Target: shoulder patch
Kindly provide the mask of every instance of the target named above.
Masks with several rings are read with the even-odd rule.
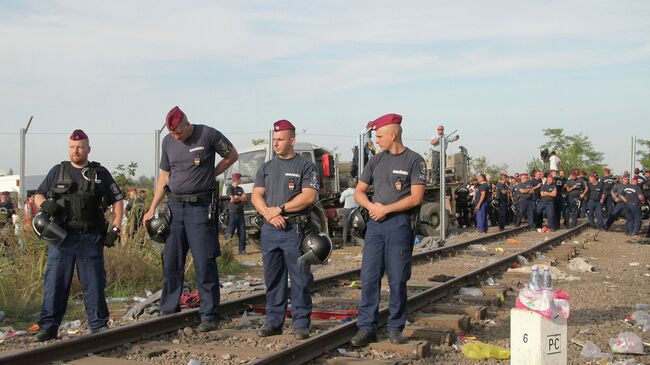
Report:
[[[318,174],[316,171],[312,171],[310,174],[310,181],[314,183],[318,183],[319,179]]]
[[[121,193],[121,191],[117,184],[116,183],[112,183],[110,186],[110,191],[115,195],[117,195]]]
[[[426,165],[425,161],[420,161],[419,167],[420,169],[419,173],[423,175],[426,175]]]

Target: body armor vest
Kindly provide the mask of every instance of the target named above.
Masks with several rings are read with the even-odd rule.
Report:
[[[83,180],[77,182],[73,181],[70,169],[74,168],[69,161],[62,161],[57,181],[48,194],[48,198],[53,198],[63,208],[61,217],[64,227],[84,232],[93,231],[104,231],[106,228],[106,221],[104,217],[104,213],[106,206],[103,196],[97,187],[97,175],[100,164],[96,162],[91,162],[82,171]]]

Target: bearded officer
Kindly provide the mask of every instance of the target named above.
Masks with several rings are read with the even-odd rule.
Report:
[[[183,111],[177,106],[169,111],[165,121],[169,134],[163,138],[159,180],[156,186],[151,206],[143,218],[143,222],[150,220],[168,188],[168,206],[171,214],[170,233],[167,238],[163,254],[163,281],[160,308],[161,316],[180,311],[180,298],[184,281],[185,262],[188,250],[192,251],[196,276],[196,283],[200,300],[199,313],[201,320],[198,330],[204,332],[217,330],[219,316],[217,312],[220,300],[219,283],[216,259],[220,254],[215,209],[216,177],[222,173],[237,160],[239,154],[227,138],[214,128],[199,124],[191,124]],[[215,157],[217,153],[223,158],[215,167]]]
[[[390,291],[388,324],[388,339],[395,344],[405,343],[406,339],[401,333],[405,326],[407,311],[407,282],[410,278],[412,261],[414,210],[419,208],[424,195],[426,179],[426,166],[423,158],[403,145],[402,139],[401,116],[397,114],[387,114],[373,121],[372,126],[376,133],[376,140],[382,151],[371,159],[363,171],[355,192],[355,198],[361,207],[368,209],[371,220],[368,222],[364,245],[361,271],[362,289],[362,298],[359,307],[357,326],[359,331],[350,341],[353,346],[361,347],[376,341],[382,277],[386,271]],[[366,194],[370,185],[374,186],[374,193],[370,200]]]
[[[298,258],[302,255],[301,245],[305,237],[305,223],[309,218],[309,209],[317,200],[319,188],[319,175],[313,162],[307,158],[296,153],[293,148],[296,141],[295,128],[292,123],[286,120],[279,120],[273,124],[273,148],[276,156],[258,169],[252,194],[252,202],[258,212],[263,215],[265,222],[261,229],[262,255],[266,288],[266,308],[265,323],[257,332],[257,336],[264,337],[282,334],[283,326],[286,314],[288,285],[287,276],[291,282],[291,300],[292,322],[295,339],[305,339],[309,337],[310,317],[312,309],[311,286],[313,279],[309,266],[298,263]]]
[[[37,190],[34,200],[41,211],[61,221],[61,227],[68,233],[62,241],[50,241],[48,245],[47,267],[45,273],[44,298],[39,321],[40,330],[36,337],[36,341],[45,341],[57,338],[57,332],[65,313],[75,265],[81,285],[90,332],[95,333],[108,328],[109,313],[105,297],[106,275],[104,265],[104,246],[112,247],[119,236],[122,219],[124,196],[107,169],[96,162],[87,161],[91,150],[88,137],[82,130],[75,130],[69,138],[68,149],[70,160],[53,167]],[[113,209],[112,226],[108,233],[104,213],[110,205]]]

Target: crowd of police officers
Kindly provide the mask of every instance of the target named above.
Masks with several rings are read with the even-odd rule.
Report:
[[[626,222],[624,230],[627,235],[639,237],[642,221],[650,216],[650,170],[643,171],[637,168],[632,176],[627,172],[620,176],[612,176],[610,169],[605,167],[603,177],[594,172],[588,175],[582,170],[572,170],[567,177],[564,171],[550,170],[543,172],[537,169],[531,173],[518,173],[511,176],[500,174],[498,182],[491,181],[489,176],[481,176],[467,186],[462,186],[455,190],[454,195],[458,227],[476,226],[480,232],[485,232],[484,226],[488,221],[503,231],[505,225],[511,223],[518,228],[524,220],[533,229],[547,229],[553,231],[562,227],[567,228],[576,227],[578,217],[586,218],[591,228],[609,230],[614,221],[622,217]],[[483,209],[487,210],[486,218],[477,213]]]
[[[130,190],[127,211],[137,212],[151,239],[164,244],[160,316],[179,312],[187,253],[193,255],[199,299],[200,331],[205,332],[218,329],[220,294],[216,259],[220,254],[217,227],[218,222],[216,177],[228,169],[238,158],[237,150],[224,135],[212,127],[191,123],[181,108],[175,107],[164,118],[169,134],[163,139],[159,178],[150,207],[145,211],[143,195]],[[114,246],[121,234],[124,195],[107,170],[97,162],[87,159],[91,150],[88,135],[76,129],[69,138],[68,152],[70,159],[54,166],[36,192],[33,203],[39,210],[32,222],[35,233],[48,242],[48,258],[44,281],[44,299],[39,324],[38,342],[56,339],[66,309],[72,275],[76,266],[79,274],[90,331],[96,333],[107,329],[109,315],[104,294],[106,280],[103,249]],[[332,248],[331,240],[310,218],[310,209],[318,199],[320,177],[314,162],[292,150],[296,140],[295,126],[287,119],[273,123],[273,158],[262,165],[255,176],[251,202],[261,216],[261,243],[267,299],[265,321],[256,333],[261,337],[282,334],[290,290],[293,334],[298,340],[310,337],[312,305],[311,288],[313,280],[310,265],[326,263]],[[394,344],[406,343],[402,331],[406,323],[406,284],[411,275],[412,255],[417,213],[423,199],[427,177],[425,160],[402,143],[402,117],[397,114],[386,114],[367,124],[367,129],[374,132],[380,152],[370,157],[352,194],[357,204],[369,211],[361,270],[363,285],[357,324],[359,332],[350,340],[353,346],[363,346],[376,341],[382,277],[386,273],[390,290],[387,338]],[[582,170],[570,172],[569,176],[555,170],[500,176],[497,182],[482,173],[474,183],[456,189],[454,193],[458,227],[476,226],[483,234],[490,223],[503,230],[507,224],[521,225],[524,219],[532,229],[554,229],[576,227],[578,217],[587,217],[591,227],[607,230],[621,214],[626,220],[625,233],[636,236],[640,233],[642,210],[646,211],[650,190],[650,171],[617,177],[605,169],[605,176],[587,175]],[[249,199],[239,185],[241,175],[235,171],[227,194],[232,212],[227,235],[239,234],[239,253],[245,254],[246,245],[241,204]],[[3,194],[0,208],[8,208],[7,197]],[[104,214],[109,207],[113,213],[112,219]],[[133,227],[128,227],[127,236],[133,236]],[[444,129],[438,127],[439,137],[444,137]],[[215,153],[223,158],[215,164]]]

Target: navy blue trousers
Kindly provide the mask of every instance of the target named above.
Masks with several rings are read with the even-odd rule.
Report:
[[[170,234],[167,239],[163,254],[163,281],[160,311],[162,315],[180,311],[180,301],[184,280],[184,271],[187,253],[191,249],[195,267],[196,285],[200,301],[199,313],[202,320],[215,320],[219,318],[217,312],[220,301],[219,280],[216,259],[220,254],[215,216],[208,220],[209,202],[186,203],[180,202],[168,202],[171,215]]]
[[[236,229],[238,235],[239,243],[238,252],[240,253],[245,252],[246,246],[246,232],[245,221],[243,212],[236,212],[230,211],[230,218],[228,226],[225,233],[229,237],[233,235]]]
[[[92,331],[106,326],[109,318],[109,313],[105,297],[106,277],[104,265],[103,241],[105,234],[69,234],[61,243],[49,243],[47,263],[44,280],[44,298],[39,323],[40,328],[46,330],[53,330],[59,327],[66,311],[68,298],[75,265],[83,294],[84,305],[88,318],[88,326]]]
[[[532,200],[528,199],[519,199],[517,203],[518,205],[518,209],[517,213],[515,217],[515,221],[514,223],[516,227],[520,226],[522,220],[524,216],[527,218],[527,222],[530,227],[533,228],[535,227],[534,221],[534,217],[533,206]]]
[[[595,201],[589,200],[587,203],[587,216],[589,223],[590,227],[598,229],[604,228],[602,207],[599,201]],[[594,215],[596,218],[596,222],[594,222]]]
[[[626,220],[626,233],[633,235],[638,235],[640,232],[642,218],[639,204],[629,203],[625,205],[627,210],[629,219]]]
[[[607,213],[604,217],[605,221],[607,219],[614,208],[616,203],[614,201],[611,195],[611,192],[606,192],[605,195],[605,201],[603,205],[605,208]]]
[[[501,201],[499,202],[498,211],[498,224],[500,229],[503,230],[506,224],[507,224],[508,210],[508,205],[507,201]]]
[[[298,229],[297,224],[288,224],[284,230],[276,228],[268,224],[264,224],[261,230],[261,240],[265,282],[266,286],[266,308],[265,323],[274,328],[279,328],[283,326],[286,314],[288,291],[288,276],[291,282],[291,297],[292,327],[297,328],[309,328],[312,309],[311,290],[313,279],[309,266],[300,264],[296,261],[302,255],[301,246],[304,236],[304,232]]]
[[[564,199],[560,193],[558,191],[558,195],[555,199],[555,203],[554,205],[555,209],[554,213],[555,221],[555,227],[558,228],[560,227],[562,218],[563,217],[565,213],[565,209],[564,208],[565,204]]]
[[[357,326],[362,330],[373,332],[377,331],[378,315],[381,293],[381,281],[384,271],[387,275],[390,292],[389,304],[388,329],[402,331],[405,327],[407,311],[407,282],[411,276],[413,241],[413,235],[411,227],[410,215],[404,213],[391,216],[380,222],[373,220],[368,222],[364,245],[361,270],[362,290],[362,297],[359,307]]]
[[[478,232],[483,233],[487,232],[488,226],[488,220],[487,203],[484,202],[476,213],[476,220],[477,228]]]
[[[629,212],[627,208],[625,202],[619,201],[615,206],[609,215],[607,221],[605,225],[605,229],[609,230],[614,221],[622,214],[623,214],[626,220],[625,231],[626,234],[631,234],[628,229],[628,225],[627,224],[631,219]]]
[[[540,221],[543,219],[543,215],[546,214],[547,224],[551,229],[557,229],[556,225],[555,216],[555,207],[554,200],[550,199],[543,199],[538,202],[536,209],[536,213]],[[541,229],[541,226],[536,227]]]

